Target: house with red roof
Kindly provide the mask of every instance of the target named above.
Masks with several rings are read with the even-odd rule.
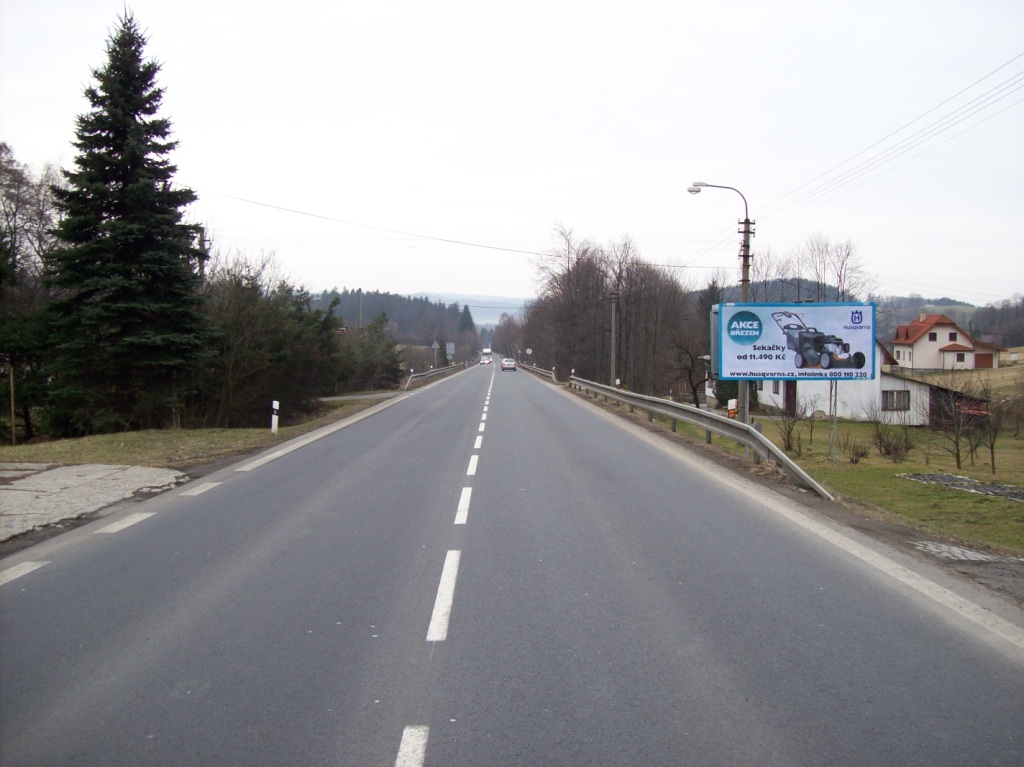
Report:
[[[974,339],[952,320],[944,315],[929,315],[921,314],[917,320],[897,327],[892,343],[892,352],[898,365],[907,370],[935,370],[999,368],[999,352],[1006,350],[1001,347]]]

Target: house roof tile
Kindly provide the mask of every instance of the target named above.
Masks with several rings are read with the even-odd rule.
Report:
[[[939,314],[935,315],[926,315],[906,325],[897,326],[893,343],[913,345],[928,332],[937,326],[952,326],[963,332],[955,322],[944,315]]]

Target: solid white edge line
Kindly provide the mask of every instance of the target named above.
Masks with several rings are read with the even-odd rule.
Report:
[[[479,455],[472,455],[468,467],[467,472],[467,476],[474,476],[476,472],[478,463]]]
[[[427,634],[426,641],[444,641],[447,636],[461,552],[457,550],[449,550],[447,553]]]
[[[840,548],[874,568],[1010,643],[1020,650],[1024,650],[1024,630],[963,597],[885,556],[798,512],[783,508],[775,508],[776,512],[826,541]]]
[[[218,486],[221,482],[207,482],[190,489],[182,491],[179,495],[186,496],[195,496],[205,492]]]
[[[395,767],[422,767],[429,735],[429,726],[408,726],[404,729],[395,764]]]
[[[264,456],[234,470],[238,472],[246,472],[250,471],[333,433],[354,424],[402,401],[403,397],[395,397],[329,426],[317,430],[288,444],[279,450]]]
[[[656,449],[686,464],[699,467],[720,483],[760,504],[809,532],[835,546],[896,581],[928,598],[937,604],[1011,645],[1016,660],[1024,661],[1024,629],[965,597],[902,565],[890,557],[854,540],[803,512],[789,507],[788,501],[749,482],[737,481],[735,477],[716,474],[717,467],[705,459],[681,451],[671,443],[630,424],[617,416],[594,409],[571,394],[564,394],[572,401],[630,432]]]
[[[138,512],[140,513],[131,514],[120,520],[100,529],[94,531],[94,534],[115,533],[153,516],[156,513],[150,512]]]
[[[462,492],[458,506],[457,513],[454,524],[466,524],[468,516],[468,512],[470,505],[472,491],[472,487],[464,487]]]
[[[47,561],[28,561],[14,566],[0,572],[0,586],[12,581],[50,563]]]

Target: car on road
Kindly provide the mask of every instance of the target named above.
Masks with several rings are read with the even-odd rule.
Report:
[[[517,367],[515,360],[510,358],[504,358],[501,362],[501,370],[503,371],[510,370],[516,373]]]
[[[482,357],[480,360],[479,364],[482,365],[487,365],[492,364],[493,360],[489,357]]]

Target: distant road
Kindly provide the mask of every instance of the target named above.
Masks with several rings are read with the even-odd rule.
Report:
[[[10,557],[0,572],[0,760],[5,767],[49,765],[285,766],[666,765],[1022,765],[1024,760],[1024,636],[961,600],[946,606],[947,593],[776,496],[710,469],[532,376],[504,376],[496,366],[478,366],[390,401],[384,409],[289,452],[275,449]]]

